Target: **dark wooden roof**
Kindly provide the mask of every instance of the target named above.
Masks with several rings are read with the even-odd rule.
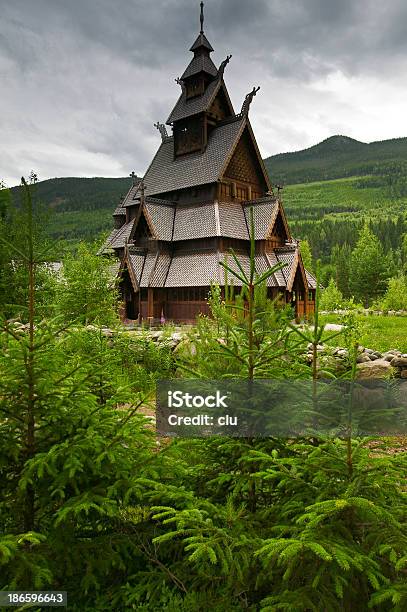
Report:
[[[215,65],[210,57],[206,55],[200,55],[193,58],[181,77],[181,79],[186,79],[192,76],[201,72],[205,72],[212,76],[217,76],[218,71]]]
[[[190,51],[194,52],[200,49],[201,48],[208,50],[209,52],[213,52],[214,50],[203,32],[201,32],[197,37],[190,49]]]
[[[280,202],[273,196],[264,196],[266,197],[256,200],[242,203],[247,227],[250,227],[250,207],[253,207],[254,212],[253,216],[254,220],[254,228],[255,240],[261,240],[267,237],[273,226],[280,208]]]
[[[209,286],[214,282],[222,285],[226,282],[224,269],[220,262],[225,262],[233,270],[240,272],[231,256],[218,251],[204,252],[175,253],[172,258],[167,252],[154,253],[150,252],[134,252],[129,248],[124,261],[131,269],[131,277],[135,278],[138,287],[153,287],[157,288],[171,287]],[[267,281],[268,286],[291,290],[298,263],[294,256],[286,267],[270,276]],[[279,263],[288,263],[274,253],[256,254],[255,259],[256,273],[261,274]],[[250,266],[250,259],[248,253],[239,253],[238,258],[246,274],[249,274]],[[235,286],[240,286],[241,282],[229,272],[228,276]]]
[[[196,153],[174,158],[174,142],[172,137],[162,142],[155,156],[144,177],[146,195],[157,195],[163,193],[215,182],[218,180],[235,146],[246,123],[246,118],[238,117],[233,120],[217,127],[209,136],[207,147],[203,153]]]
[[[101,252],[104,252],[112,248],[112,249],[123,248],[128,240],[129,240],[134,223],[134,219],[128,223],[126,223],[118,229],[114,229],[109,236],[101,250]]]
[[[138,180],[136,184],[132,184],[129,190],[123,199],[119,204],[112,215],[116,216],[126,216],[126,207],[130,204],[134,204],[133,200],[137,193],[140,181]]]
[[[317,283],[316,279],[313,274],[312,274],[307,270],[305,270],[307,279],[308,285],[310,289],[316,289],[317,285]]]
[[[210,107],[218,92],[222,84],[222,79],[214,79],[206,88],[205,92],[200,96],[195,97],[188,100],[186,98],[186,91],[182,91],[180,96],[168,118],[166,123],[171,124],[176,121],[207,111]]]

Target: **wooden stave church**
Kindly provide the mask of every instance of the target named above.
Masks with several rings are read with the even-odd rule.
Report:
[[[284,302],[292,304],[297,319],[308,317],[314,311],[316,280],[303,266],[298,240],[292,238],[279,193],[274,194],[249,121],[249,108],[258,88],[247,94],[239,114],[234,112],[223,77],[230,55],[216,68],[210,56],[213,50],[203,31],[203,5],[201,1],[200,32],[190,50],[194,55],[180,79],[176,79],[181,88],[181,94],[166,123],[173,128],[170,136],[164,124],[155,124],[161,135],[161,143],[142,180],[138,182],[133,172],[131,188],[113,213],[114,228],[104,246],[103,253],[114,253],[119,263],[118,272],[123,303],[123,319],[154,322],[171,321],[182,323],[194,322],[199,313],[208,314],[207,296],[212,282],[225,286],[225,271],[221,264],[232,247],[244,267],[249,270],[249,208],[253,207],[256,247],[256,270],[259,274],[279,263],[286,265],[267,280],[269,298],[280,296]],[[238,291],[239,281],[235,278],[233,282]],[[229,256],[228,265],[233,263]]]

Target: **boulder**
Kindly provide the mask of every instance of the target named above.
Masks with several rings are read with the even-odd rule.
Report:
[[[407,368],[407,356],[395,356],[391,361],[391,365],[394,367],[403,368]]]
[[[327,325],[326,323],[324,329],[327,331],[340,331],[344,329],[344,326],[340,324],[328,323]]]
[[[114,335],[112,330],[109,328],[101,328],[101,333],[105,336],[110,338]]]
[[[390,377],[393,373],[393,368],[391,364],[387,361],[383,359],[379,359],[375,360],[357,364],[357,378],[361,379],[372,378],[386,378]]]
[[[357,360],[356,360],[358,364],[366,363],[371,361],[371,359],[368,354],[364,353],[362,353],[357,356]]]
[[[320,352],[324,352],[325,350],[325,346],[321,344],[318,344],[317,347],[317,351]],[[309,343],[307,346],[308,351],[310,351],[312,352],[313,347],[312,343]]]

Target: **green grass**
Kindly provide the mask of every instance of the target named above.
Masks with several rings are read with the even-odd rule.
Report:
[[[360,315],[359,317],[363,331],[361,339],[361,344],[366,347],[383,352],[390,349],[397,349],[407,354],[407,317],[385,316],[372,315],[366,316]],[[340,315],[325,315],[321,316],[321,323],[341,323]],[[340,336],[333,341],[337,346],[341,345]]]

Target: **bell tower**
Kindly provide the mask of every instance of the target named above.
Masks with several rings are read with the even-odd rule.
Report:
[[[218,77],[218,71],[209,55],[214,51],[204,33],[203,27],[204,21],[203,2],[200,2],[200,31],[190,50],[195,55],[178,81],[181,87],[186,106],[193,110],[194,105],[206,94],[209,86]],[[174,157],[204,150],[207,142],[207,127],[204,113],[190,114],[191,115],[173,122],[174,146]]]

